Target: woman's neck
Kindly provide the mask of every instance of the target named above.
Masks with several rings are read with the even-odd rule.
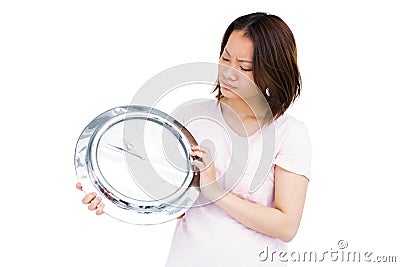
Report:
[[[251,119],[264,120],[266,119],[266,114],[268,114],[268,105],[265,99],[263,100],[259,97],[249,98],[244,100],[240,98],[229,98],[223,97],[220,101],[227,105],[221,105],[222,112],[226,114],[234,113],[236,117],[240,118],[243,121]]]

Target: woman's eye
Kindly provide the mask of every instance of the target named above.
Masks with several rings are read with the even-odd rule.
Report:
[[[242,71],[247,71],[245,72],[252,71],[251,67],[250,69],[245,69],[247,68],[240,67]]]
[[[224,57],[222,57],[223,61],[229,62],[229,59],[228,59]]]

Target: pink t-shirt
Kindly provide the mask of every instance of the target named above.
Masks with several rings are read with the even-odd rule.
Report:
[[[310,177],[311,147],[309,136],[305,125],[286,113],[270,124],[248,137],[241,137],[231,129],[222,116],[220,104],[217,100],[206,100],[200,103],[192,104],[174,116],[191,132],[198,144],[209,147],[215,155],[214,162],[218,184],[237,196],[252,202],[271,207],[274,205],[274,166],[277,165],[291,172]],[[220,267],[229,266],[249,267],[254,266],[284,266],[279,261],[273,264],[262,261],[264,255],[259,254],[268,247],[268,252],[286,250],[286,244],[280,240],[255,231],[238,222],[223,210],[209,202],[200,194],[198,201],[194,206],[188,210],[183,218],[178,220],[166,266],[175,267],[216,266]]]

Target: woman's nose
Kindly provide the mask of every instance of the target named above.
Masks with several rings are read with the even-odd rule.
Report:
[[[237,71],[233,68],[228,66],[224,66],[223,72],[222,73],[225,78],[232,80],[236,80],[237,78]]]

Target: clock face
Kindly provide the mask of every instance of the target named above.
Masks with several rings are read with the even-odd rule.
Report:
[[[164,222],[177,217],[185,212],[197,198],[199,193],[197,187],[192,186],[198,177],[193,173],[190,161],[190,146],[196,144],[193,138],[182,125],[171,117],[157,110],[141,106],[128,106],[112,109],[102,114],[93,120],[82,133],[78,141],[75,154],[75,165],[78,178],[81,182],[85,193],[96,192],[103,196],[102,198],[106,205],[104,211],[108,214],[122,221],[139,224],[151,224]]]

